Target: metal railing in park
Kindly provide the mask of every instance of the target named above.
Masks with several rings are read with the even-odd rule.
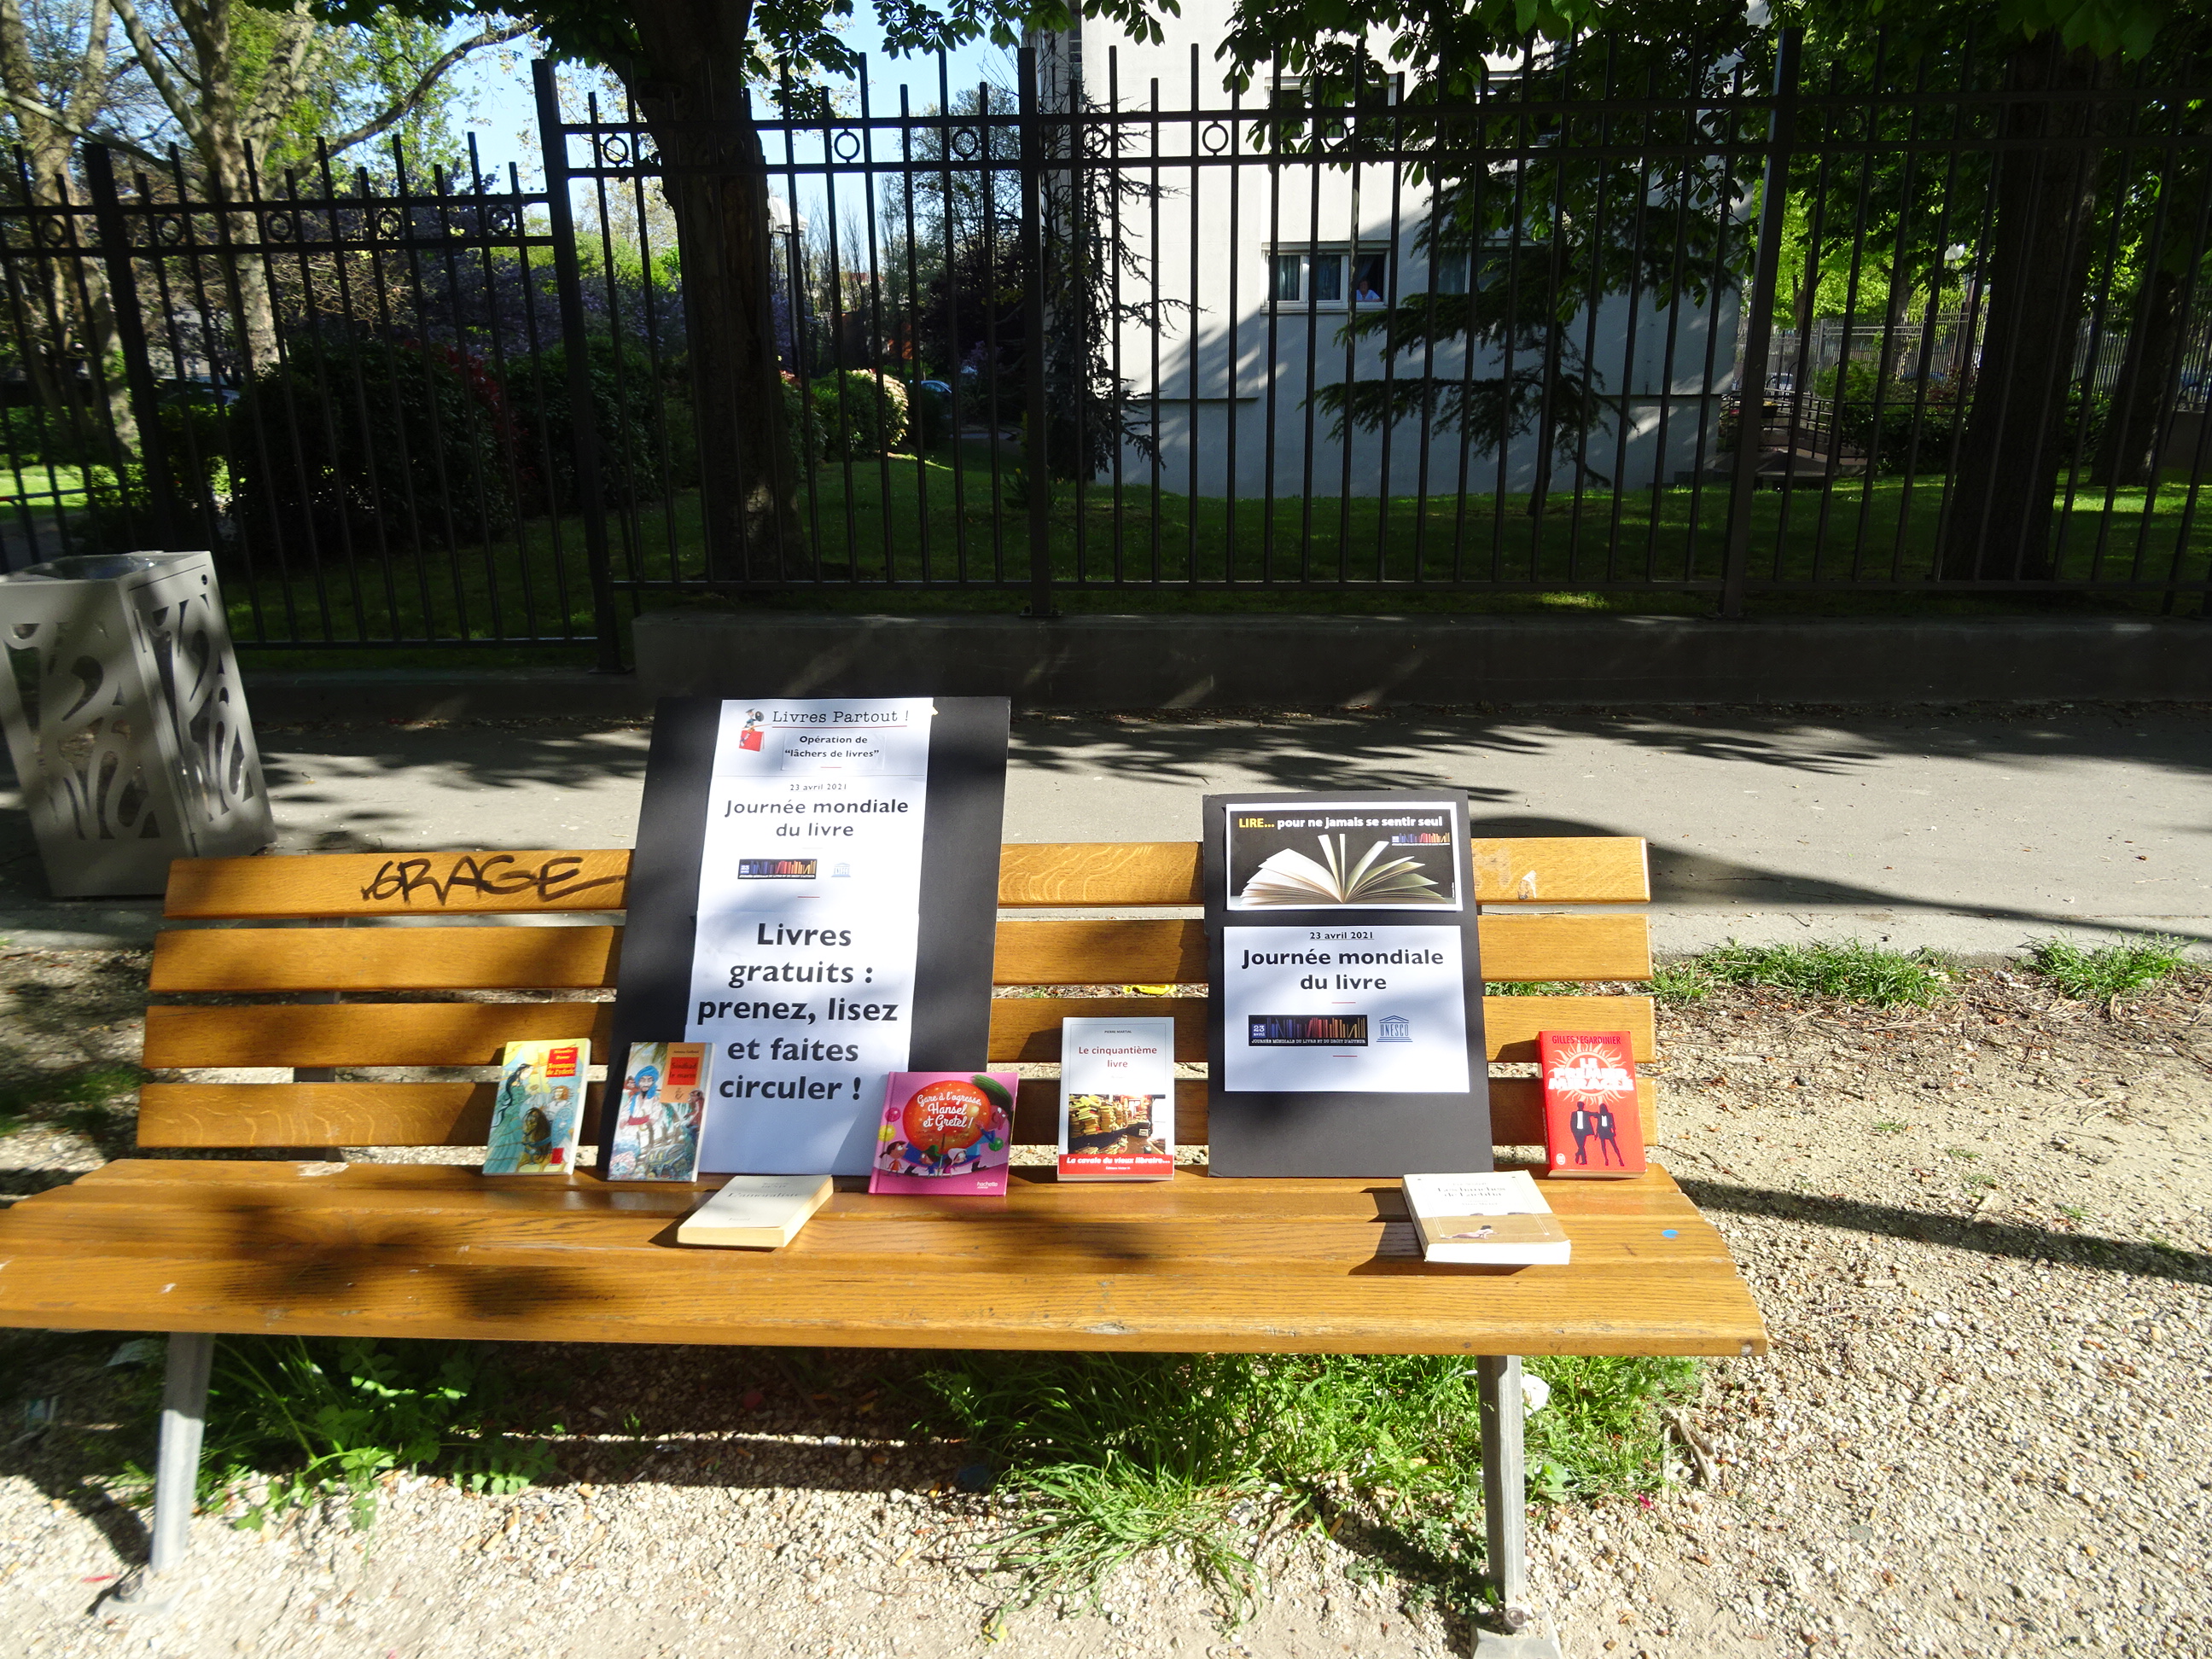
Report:
[[[2154,63],[2080,87],[2036,91],[1974,43],[1906,63],[1781,33],[1705,52],[1602,37],[1529,49],[1447,102],[1392,74],[1327,87],[1277,73],[1225,93],[1195,50],[1041,37],[1019,54],[1012,88],[934,82],[881,109],[871,83],[756,97],[757,120],[718,125],[562,100],[550,66],[537,70],[546,184],[315,164],[220,191],[180,167],[125,177],[97,149],[58,179],[18,173],[0,214],[1,551],[9,563],[103,545],[215,546],[245,642],[286,645],[593,642],[614,665],[625,611],[695,596],[1001,594],[1036,614],[1141,594],[1152,605],[1489,592],[1676,594],[1732,612],[1759,594],[2094,591],[2166,610],[2212,587],[2212,533],[2201,526],[2212,162],[2194,65]]]

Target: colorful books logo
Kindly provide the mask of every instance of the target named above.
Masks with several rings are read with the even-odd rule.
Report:
[[[1366,1046],[1370,1038],[1368,1016],[1363,1015],[1252,1015],[1248,1018],[1248,1045],[1254,1047],[1322,1046]]]
[[[737,876],[742,879],[816,879],[818,871],[818,860],[811,858],[742,858],[738,860]]]

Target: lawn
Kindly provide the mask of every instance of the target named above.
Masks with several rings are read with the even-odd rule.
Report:
[[[1539,517],[1526,495],[1278,500],[1195,498],[1139,483],[1055,486],[1048,514],[1056,606],[1070,611],[1710,613],[1723,569],[1729,500],[1725,485],[1554,496]],[[755,549],[754,571],[791,585],[748,601],[779,608],[923,612],[1018,609],[1030,584],[1029,514],[1012,450],[972,441],[954,451],[833,463],[818,469],[799,502],[800,534],[787,547]],[[424,550],[361,544],[339,557],[225,559],[234,627],[241,643],[375,646],[465,640],[501,657],[526,641],[589,641],[594,632],[582,520],[573,517],[532,520],[488,538]],[[2110,612],[2157,613],[2164,597],[2152,591],[2066,596],[1911,592],[1929,571],[1941,526],[1941,479],[1844,481],[1830,492],[1762,490],[1753,500],[1751,580],[1794,585],[1751,596],[1753,609],[1767,614],[1960,613],[2063,605]],[[2115,580],[2206,580],[2212,565],[2212,511],[2194,511],[2187,488],[2166,483],[2156,490],[2087,491],[2061,506],[2058,556],[2063,579]],[[696,489],[610,510],[607,527],[623,614],[674,601],[715,604]],[[51,489],[81,501],[81,476],[22,472],[6,527],[19,537],[29,514],[52,514]],[[738,574],[734,550],[714,562],[717,578]]]

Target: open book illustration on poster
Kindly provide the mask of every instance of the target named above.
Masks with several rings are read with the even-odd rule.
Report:
[[[1349,801],[1340,804],[1238,803],[1228,824],[1229,910],[1337,908],[1408,908],[1459,910],[1459,856],[1449,811],[1440,805]]]
[[[1288,848],[1269,855],[1245,886],[1241,896],[1247,903],[1282,905],[1433,903],[1438,887],[1409,857],[1388,858],[1391,847],[1388,841],[1376,841],[1353,863],[1349,850],[1348,836],[1317,836],[1322,853],[1321,860]]]

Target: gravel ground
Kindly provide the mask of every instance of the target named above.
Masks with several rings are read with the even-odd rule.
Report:
[[[1680,1480],[1657,1499],[1540,1510],[1531,1522],[1534,1623],[1571,1655],[2202,1653],[2212,1648],[2203,1582],[2212,1513],[2212,1239],[2205,1145],[2212,1104],[2212,975],[2112,1006],[2060,1002],[2023,977],[1980,969],[1938,1008],[1887,1014],[1738,990],[1662,1012],[1664,1161],[1725,1231],[1771,1322],[1769,1359],[1716,1362],[1677,1426]],[[1117,1575],[1099,1608],[1000,1608],[1010,1586],[974,1565],[1005,1516],[956,1486],[963,1449],[908,1434],[897,1383],[913,1362],[886,1356],[531,1347],[520,1352],[581,1425],[556,1481],[514,1498],[475,1498],[444,1481],[394,1480],[370,1531],[319,1510],[257,1534],[200,1517],[182,1612],[164,1621],[107,1616],[98,1598],[144,1551],[142,1515],[113,1501],[75,1432],[114,1406],[113,1339],[0,1334],[9,1441],[0,1457],[0,1624],[22,1654],[498,1658],[586,1650],[617,1656],[1172,1653],[1213,1658],[1466,1653],[1474,1632],[1437,1613],[1358,1527],[1270,1537],[1257,1616],[1233,1626],[1182,1568],[1153,1561]],[[16,952],[0,958],[8,1011],[0,1082],[130,1056],[143,957]],[[33,1122],[0,1139],[0,1194],[34,1192],[128,1146],[128,1115],[81,1104],[64,1123]],[[39,1430],[22,1402],[59,1397],[60,1429]]]

